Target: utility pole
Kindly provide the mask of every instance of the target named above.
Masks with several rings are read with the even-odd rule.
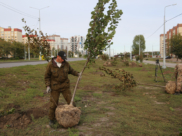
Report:
[[[39,10],[39,21],[38,19],[39,23],[39,38],[41,35],[41,27],[40,20],[41,22],[40,17],[40,10],[50,7],[49,6],[39,9],[33,7],[29,7],[37,10]],[[38,60],[42,60],[41,57],[41,45],[40,47],[40,59]]]
[[[166,51],[165,42],[165,21],[166,23],[165,18],[165,11],[166,7],[173,6],[177,4],[173,4],[171,5],[165,6],[164,11],[164,34],[163,39],[164,37],[163,42],[164,40],[163,45],[163,64],[162,68],[165,69],[166,67],[165,62],[166,64],[165,60],[166,54],[165,49]]]

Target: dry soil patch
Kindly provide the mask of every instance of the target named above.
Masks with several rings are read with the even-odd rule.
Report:
[[[41,106],[44,108],[36,107],[38,108],[33,108],[26,111],[20,111],[16,113],[11,114],[3,116],[0,119],[0,127],[1,129],[4,128],[8,127],[20,129],[25,128],[32,122],[32,116],[35,119],[37,119],[41,117],[43,117],[48,114],[48,106],[49,108],[48,104],[43,105],[45,106]],[[16,105],[10,104],[9,107],[17,107]]]

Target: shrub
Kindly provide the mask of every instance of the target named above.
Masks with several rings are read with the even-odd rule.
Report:
[[[139,59],[139,56],[136,56],[136,60],[138,63]]]
[[[121,60],[125,59],[123,58],[125,57],[121,56]]]
[[[124,64],[127,66],[129,66],[129,61],[125,61]]]
[[[139,60],[141,61],[139,62],[143,62],[143,54],[140,54]]]
[[[116,67],[117,61],[113,60],[115,61],[111,61],[111,63],[114,67],[115,65]]]
[[[82,57],[82,55],[79,51],[79,57]]]
[[[101,55],[102,60],[107,61],[109,58],[110,57],[106,54],[102,54],[104,55]]]
[[[85,58],[86,58],[89,56],[87,55],[82,56]]]

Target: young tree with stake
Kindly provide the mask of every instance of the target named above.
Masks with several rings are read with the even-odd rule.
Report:
[[[91,12],[92,16],[91,18],[90,27],[88,30],[87,37],[86,35],[85,45],[84,49],[88,51],[88,55],[87,60],[76,83],[74,90],[72,99],[71,104],[73,103],[74,98],[75,94],[79,81],[80,78],[86,67],[90,67],[86,65],[90,64],[93,62],[97,55],[102,55],[102,50],[105,50],[110,47],[113,43],[112,41],[111,44],[108,44],[108,41],[112,39],[114,36],[116,32],[116,29],[118,25],[120,18],[123,13],[122,10],[120,10],[116,9],[117,5],[117,4],[116,0],[112,0],[108,8],[107,14],[104,14],[105,4],[109,3],[110,0],[99,0],[95,8],[94,7],[94,11]],[[107,32],[105,31],[106,29],[106,27],[108,27]]]

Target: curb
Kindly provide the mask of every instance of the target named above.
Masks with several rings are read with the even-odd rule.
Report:
[[[7,63],[18,63],[31,62],[44,62],[42,61],[38,60],[40,61],[22,61],[10,62],[0,62],[0,64]],[[46,61],[45,59],[44,61]]]
[[[40,60],[36,61],[22,61],[10,62],[0,62],[0,64],[7,63],[18,63],[31,62],[48,62],[45,60]],[[87,60],[85,59],[80,59],[83,60]],[[69,59],[68,61],[70,61]],[[72,61],[72,60],[71,59],[71,61]]]

